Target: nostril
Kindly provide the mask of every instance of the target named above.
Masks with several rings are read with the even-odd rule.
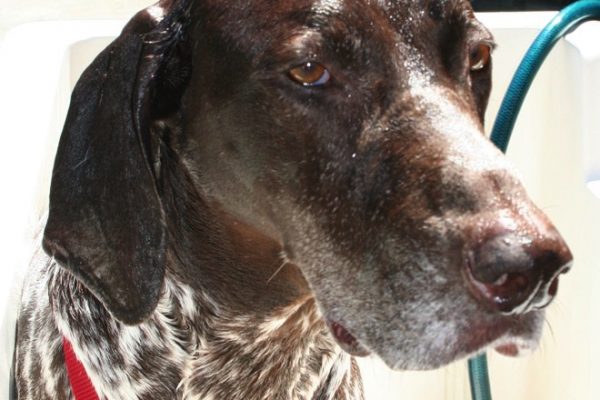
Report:
[[[490,287],[496,292],[499,298],[506,298],[513,297],[515,293],[526,292],[530,285],[530,280],[525,274],[519,273],[511,273],[509,274],[504,274],[502,279],[493,283]]]
[[[559,265],[559,267],[554,269],[550,268],[545,275],[543,286],[536,295],[532,302],[532,306],[538,309],[544,308],[550,304],[558,293],[559,281],[559,276],[566,273],[570,270],[572,258],[568,252],[569,257],[551,257],[544,259],[547,261],[550,259],[555,261],[554,265]],[[549,266],[553,266],[551,262]]]
[[[502,274],[497,280],[487,283],[477,280],[470,271],[472,268],[467,268],[467,275],[470,286],[477,298],[490,306],[494,309],[503,313],[509,313],[518,312],[520,307],[526,304],[532,293],[536,288],[536,282],[539,280],[534,271],[525,272],[507,273]]]
[[[507,279],[500,285],[490,285],[488,289],[491,291],[492,299],[499,311],[507,313],[512,312],[520,305],[526,302],[532,291],[532,280],[524,274],[520,273],[511,273],[506,275]]]
[[[564,242],[560,241],[541,241],[539,244],[534,242],[529,250],[529,252],[534,260],[536,265],[540,267],[544,270],[544,274],[548,282],[553,282],[556,277],[569,271],[572,263],[572,255]]]
[[[534,239],[518,235],[512,231],[483,239],[467,252],[466,263],[466,279],[471,293],[482,303],[497,311],[504,313],[524,313],[533,308],[540,309],[551,303],[558,290],[558,277],[569,270],[572,259],[570,251],[558,234]]]
[[[512,234],[507,234],[494,237],[479,244],[472,250],[471,257],[471,263],[473,276],[479,281],[485,283],[490,283],[497,282],[502,279],[503,275],[512,274],[513,278],[519,273],[525,273],[531,271],[533,267],[534,261],[530,255],[524,250],[530,242],[525,239]]]

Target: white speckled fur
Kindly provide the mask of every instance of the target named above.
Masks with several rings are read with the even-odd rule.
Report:
[[[31,313],[27,323],[22,323],[19,349],[17,354],[19,379],[27,384],[28,389],[22,393],[20,400],[70,398],[70,390],[65,379],[65,365],[53,361],[62,359],[62,336],[71,341],[76,354],[85,367],[100,397],[104,399],[132,399],[159,398],[160,394],[173,390],[172,399],[250,399],[261,400],[362,399],[362,388],[356,363],[333,342],[312,297],[308,296],[286,307],[275,310],[262,320],[217,307],[213,300],[170,277],[166,278],[161,298],[155,311],[147,321],[134,326],[127,326],[111,318],[94,297],[77,283],[72,276],[41,253],[23,291],[24,314]],[[144,357],[156,357],[163,368],[175,371],[177,380],[171,389],[163,387],[172,383],[163,375],[163,370],[144,369]],[[57,290],[63,290],[66,284],[78,292],[71,305],[51,296]],[[34,385],[37,368],[41,368],[40,385]],[[110,336],[96,335],[90,338],[92,332],[109,332]],[[80,323],[73,324],[74,314]]]

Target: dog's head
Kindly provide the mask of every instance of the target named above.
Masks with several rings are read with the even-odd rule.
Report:
[[[548,219],[533,205],[501,153],[483,135],[482,123],[490,88],[492,36],[475,18],[467,0],[395,1],[358,0],[248,1],[197,0],[192,3],[164,1],[138,14],[84,74],[76,88],[56,160],[44,246],[46,250],[81,279],[117,318],[132,324],[144,319],[155,307],[164,274],[167,220],[157,182],[168,159],[163,146],[176,143],[171,150],[193,174],[195,187],[205,200],[280,242],[288,258],[302,270],[337,341],[354,355],[372,351],[394,368],[433,368],[479,351],[490,344],[512,353],[535,345],[539,338],[544,308],[556,294],[558,278],[572,260],[568,249]]]

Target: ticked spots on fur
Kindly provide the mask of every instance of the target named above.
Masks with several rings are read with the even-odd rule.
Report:
[[[18,368],[21,400],[56,399],[70,399],[70,388],[66,375],[62,345],[63,335],[72,343],[75,353],[84,366],[99,396],[108,399],[215,399],[348,400],[362,400],[362,388],[354,360],[335,344],[312,297],[306,296],[284,307],[276,309],[261,317],[243,314],[217,305],[212,299],[167,275],[157,308],[147,321],[133,326],[123,324],[114,319],[97,299],[69,273],[49,259],[37,266],[24,291],[26,297],[18,348]]]
[[[199,347],[194,356],[192,373],[183,383],[182,389],[184,394],[192,398],[265,399],[286,399],[309,400],[314,398],[321,383],[328,381],[332,387],[329,391],[334,394],[338,391],[342,381],[326,379],[336,371],[334,367],[341,359],[351,359],[334,344],[318,311],[312,297],[306,297],[286,307],[277,310],[260,321],[255,321],[243,315],[235,315],[219,321],[206,339],[205,346]],[[343,374],[350,375],[350,369],[342,366]],[[338,397],[317,397],[333,399]],[[342,361],[341,365],[351,365]]]

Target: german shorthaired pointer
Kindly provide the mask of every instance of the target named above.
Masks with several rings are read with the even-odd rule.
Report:
[[[101,399],[217,399],[222,400],[363,399],[362,384],[354,357],[372,353],[395,369],[432,369],[492,347],[508,355],[535,348],[541,333],[545,307],[556,294],[559,274],[568,270],[572,256],[556,229],[530,200],[501,153],[482,135],[482,122],[490,87],[492,36],[475,18],[467,0],[165,0],[137,14],[118,37],[86,70],[76,87],[56,157],[43,245],[24,288],[18,327],[16,378],[19,399],[72,399],[64,361],[63,340],[69,341]]]

